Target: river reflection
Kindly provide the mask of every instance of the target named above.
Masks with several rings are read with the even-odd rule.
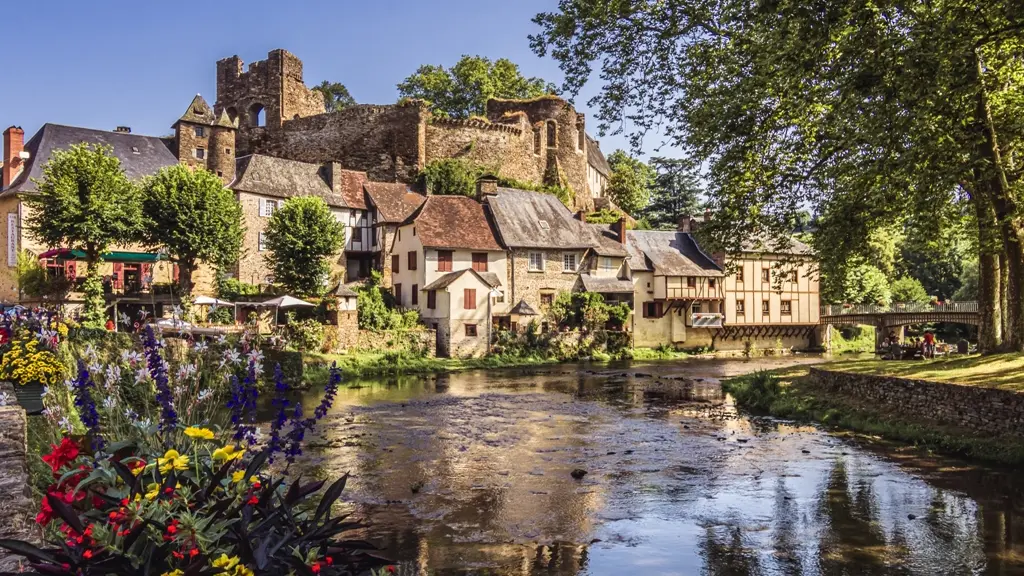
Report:
[[[334,410],[323,423],[302,465],[318,474],[352,473],[345,505],[371,523],[365,533],[398,562],[402,573],[467,574],[646,574],[773,575],[1024,574],[1018,479],[1010,474],[837,437],[809,427],[738,415],[718,387],[717,378],[814,358],[757,361],[697,361],[627,366],[559,366],[541,370],[475,372],[384,382],[362,382],[340,392]],[[581,479],[573,478],[573,470],[587,471]]]

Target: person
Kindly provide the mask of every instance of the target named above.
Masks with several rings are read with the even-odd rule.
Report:
[[[115,329],[115,325],[113,321],[113,320],[108,318],[105,324],[105,329],[108,331],[114,331]]]
[[[934,334],[930,331],[926,331],[924,338],[924,357],[929,358],[934,358],[935,350],[935,339]]]

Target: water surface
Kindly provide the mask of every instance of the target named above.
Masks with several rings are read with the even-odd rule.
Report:
[[[341,392],[331,414],[325,419],[303,465],[331,476],[352,473],[345,496],[352,511],[371,522],[366,535],[381,545],[405,573],[571,574],[856,575],[1024,574],[1020,478],[1008,472],[936,458],[881,443],[832,435],[817,428],[740,415],[718,386],[721,377],[819,359],[795,357],[757,360],[709,360],[612,366],[562,366],[524,370],[480,371],[389,381],[358,382]]]

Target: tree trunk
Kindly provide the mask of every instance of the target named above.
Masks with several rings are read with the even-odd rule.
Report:
[[[185,261],[183,260],[178,262],[178,286],[181,292],[182,296],[191,296],[193,288],[192,276],[195,265],[194,261]]]
[[[977,215],[979,238],[979,286],[978,305],[980,317],[979,330],[979,350],[983,353],[997,352],[1002,343],[1002,297],[1000,257],[1001,253],[997,244],[999,237],[994,209],[987,195],[978,191],[983,184],[979,183],[973,196],[973,201]]]

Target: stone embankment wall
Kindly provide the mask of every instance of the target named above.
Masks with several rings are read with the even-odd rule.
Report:
[[[39,535],[34,523],[35,504],[32,500],[28,481],[27,446],[27,422],[25,410],[16,406],[0,406],[0,537],[26,540],[38,543]],[[0,572],[16,571],[21,559],[0,553]],[[10,399],[14,397],[13,390],[9,384],[3,382],[0,386],[0,394],[6,393]]]
[[[882,376],[856,374],[812,368],[810,372],[812,381],[829,393],[858,400],[911,419],[932,421],[939,424],[960,427],[981,435],[1015,436],[1024,438],[1024,394],[1004,390]]]

